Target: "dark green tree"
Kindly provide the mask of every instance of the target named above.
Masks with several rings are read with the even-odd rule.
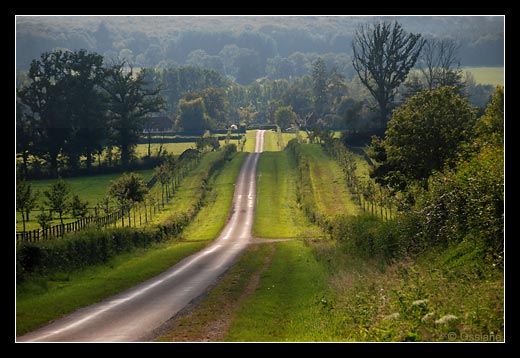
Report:
[[[70,193],[70,187],[63,179],[59,178],[58,180],[51,184],[49,188],[43,192],[47,199],[45,203],[53,212],[58,213],[60,220],[60,224],[63,225],[63,214],[67,212],[69,208],[68,202]]]
[[[327,111],[328,107],[328,100],[327,85],[328,77],[326,68],[324,60],[320,56],[314,63],[312,72],[313,86],[314,108],[314,112],[318,117],[322,117]]]
[[[103,57],[95,53],[89,53],[84,50],[72,53],[72,60],[70,64],[70,74],[67,78],[68,95],[67,104],[71,107],[70,111],[72,126],[71,137],[65,147],[65,151],[72,162],[73,167],[77,167],[80,155],[84,155],[86,159],[86,167],[90,170],[93,159],[93,155],[103,149],[107,141],[107,123],[106,112],[108,105],[107,97],[101,90],[105,77],[106,71],[103,67]]]
[[[79,195],[75,194],[72,198],[70,204],[70,211],[73,217],[77,219],[86,217],[88,213],[88,201],[84,201],[80,199]]]
[[[107,77],[104,83],[104,88],[109,96],[110,100],[109,111],[109,124],[111,128],[111,136],[112,144],[120,149],[121,157],[121,162],[124,167],[128,165],[132,156],[135,147],[143,130],[146,116],[151,113],[159,112],[164,106],[164,100],[159,94],[161,87],[151,87],[149,83],[145,81],[146,75],[146,71],[142,70],[137,73],[123,62],[114,65],[107,70]]]
[[[291,106],[282,106],[277,109],[274,116],[275,118],[275,123],[283,130],[287,129],[290,125],[294,123],[296,119],[296,115],[293,111]]]
[[[406,33],[398,22],[388,23],[387,22],[361,26],[356,32],[356,36],[352,43],[353,51],[353,66],[357,73],[360,80],[366,87],[377,102],[379,109],[381,128],[386,127],[387,121],[396,92],[399,86],[406,78],[411,68],[413,68],[424,44],[420,34]]]
[[[22,218],[23,232],[27,231],[26,230],[26,222],[29,221],[29,214],[32,209],[36,206],[39,195],[39,191],[33,191],[30,185],[24,180],[20,180],[22,181],[17,181],[16,188],[16,210],[21,213]]]
[[[181,99],[179,102],[180,121],[180,125],[184,131],[191,132],[202,132],[207,129],[211,129],[208,119],[204,102],[202,98],[198,97],[197,98],[190,100]]]
[[[185,96],[185,100],[191,100],[195,99],[199,97],[203,99],[204,105],[208,119],[208,120],[212,126],[218,126],[223,128],[225,126],[229,103],[226,97],[226,93],[223,89],[210,87],[203,90],[195,93],[191,93]]]
[[[19,120],[29,121],[39,140],[34,154],[44,157],[49,162],[53,176],[58,177],[58,157],[71,135],[70,106],[68,102],[69,91],[67,78],[70,74],[70,63],[72,59],[72,52],[57,50],[51,53],[47,52],[43,53],[39,60],[33,60],[30,66],[28,74],[29,83],[16,91],[21,101],[28,109],[22,114],[26,117]]]
[[[475,111],[467,100],[458,95],[455,87],[441,87],[431,91],[425,90],[411,98],[394,112],[386,130],[384,140],[375,144],[378,159],[384,160],[382,164],[376,168],[372,175],[379,183],[384,184],[388,183],[395,188],[400,189],[404,188],[409,181],[419,181],[426,185],[426,180],[434,170],[442,170],[445,165],[450,165],[456,157],[457,151],[460,145],[471,138],[471,130],[475,122]]]
[[[43,230],[44,230],[49,227],[52,220],[52,215],[51,211],[47,209],[43,206],[40,206],[39,209],[40,213],[37,215],[37,219],[38,223]]]
[[[108,195],[114,199],[118,204],[122,212],[128,211],[129,219],[130,217],[130,209],[133,204],[144,201],[145,197],[148,192],[148,188],[142,176],[135,173],[124,173],[116,180],[111,182],[111,184],[108,190]],[[122,220],[123,226],[124,224],[124,220]]]
[[[25,113],[26,108],[17,97],[16,110],[16,148],[17,156],[22,158],[21,172],[20,173],[23,178],[27,180],[28,172],[28,164],[29,156],[36,153],[36,149],[35,147],[37,138],[35,124],[33,119]]]

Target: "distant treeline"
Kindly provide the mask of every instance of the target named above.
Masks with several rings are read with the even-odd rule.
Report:
[[[335,65],[342,74],[351,79],[354,75],[350,62],[352,40],[357,26],[363,22],[371,22],[372,18],[332,17],[267,18],[247,18],[247,24],[242,25],[244,18],[214,18],[134,17],[130,18],[76,17],[72,20],[62,17],[19,17],[17,21],[17,69],[26,70],[33,59],[43,52],[57,48],[76,49],[85,49],[98,52],[108,59],[123,58],[137,66],[165,68],[174,66],[191,65],[211,68],[245,86],[257,79],[265,77],[273,79],[288,78],[312,73],[312,63],[319,56],[323,57],[329,66]],[[498,66],[503,64],[503,19],[499,17],[399,17],[399,20],[408,31],[422,32],[426,37],[451,38],[461,43],[460,56],[462,65]]]

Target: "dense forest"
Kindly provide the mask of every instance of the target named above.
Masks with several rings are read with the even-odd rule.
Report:
[[[334,65],[349,81],[354,75],[350,59],[352,52],[351,42],[359,24],[377,20],[393,21],[394,17],[339,16],[271,17],[224,17],[220,16],[200,17],[149,17],[129,16],[115,17],[57,16],[53,17],[18,17],[16,30],[17,52],[17,68],[22,71],[28,69],[30,62],[44,52],[57,48],[72,49],[86,49],[101,54],[107,59],[124,58],[137,66],[166,68],[171,66],[190,65],[212,68],[244,85],[260,78],[278,79],[310,74],[313,61],[320,55],[328,65]],[[460,44],[460,58],[462,66],[501,66],[503,62],[503,17],[458,16],[418,17],[403,16],[398,19],[409,32],[420,32],[427,38],[450,38]]]

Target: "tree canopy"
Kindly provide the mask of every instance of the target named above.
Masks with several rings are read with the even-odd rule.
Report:
[[[383,162],[374,171],[372,176],[382,183],[388,183],[395,188],[403,188],[408,181],[419,181],[427,179],[434,170],[440,170],[448,163],[455,158],[459,145],[470,138],[472,128],[476,119],[475,111],[466,99],[459,96],[454,87],[441,87],[431,91],[425,90],[409,99],[401,106],[394,111],[385,134],[385,139],[381,142],[375,141],[373,149],[380,154],[373,156]]]
[[[397,88],[406,78],[410,70],[415,64],[424,44],[420,34],[406,33],[398,22],[388,23],[382,22],[371,26],[367,25],[361,26],[356,33],[356,37],[352,44],[353,52],[353,65],[361,81],[373,96],[379,106],[380,122],[381,127],[385,127],[387,120]]]

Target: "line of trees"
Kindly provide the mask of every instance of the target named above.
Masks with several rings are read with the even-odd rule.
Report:
[[[20,158],[21,175],[27,177],[29,160],[33,169],[46,164],[53,177],[68,170],[74,172],[81,166],[81,158],[89,172],[97,158],[99,167],[103,156],[109,168],[116,162],[127,168],[134,158],[135,145],[146,127],[150,138],[151,127],[146,125],[147,118],[162,110],[171,121],[173,129],[201,133],[206,130],[228,128],[233,124],[248,125],[266,123],[278,124],[283,130],[296,123],[302,128],[322,127],[348,130],[350,134],[383,133],[392,112],[396,107],[425,88],[432,89],[447,85],[457,87],[457,92],[484,105],[490,88],[475,85],[468,76],[465,80],[459,67],[458,46],[451,40],[424,39],[420,34],[406,33],[398,22],[390,23],[377,23],[360,27],[352,43],[353,54],[352,63],[357,76],[350,81],[337,68],[318,56],[312,64],[309,75],[280,80],[263,79],[244,86],[239,84],[211,69],[188,66],[164,69],[134,71],[128,63],[120,62],[106,66],[101,55],[81,50],[76,52],[59,50],[43,54],[39,60],[34,60],[24,82],[20,81],[17,93],[17,152]]]
[[[161,110],[164,104],[162,97],[158,95],[160,88],[151,86],[145,81],[146,71],[136,72],[124,62],[105,66],[101,55],[81,50],[76,52],[57,50],[53,52],[42,54],[40,59],[32,62],[28,73],[26,82],[21,84],[17,90],[17,151],[22,159],[21,175],[27,177],[29,156],[40,158],[49,163],[52,176],[57,177],[59,173],[59,160],[64,160],[67,167],[74,171],[79,167],[80,157],[84,155],[87,169],[91,169],[94,154],[100,156],[104,148],[119,148],[122,167],[128,166],[147,116]]]

